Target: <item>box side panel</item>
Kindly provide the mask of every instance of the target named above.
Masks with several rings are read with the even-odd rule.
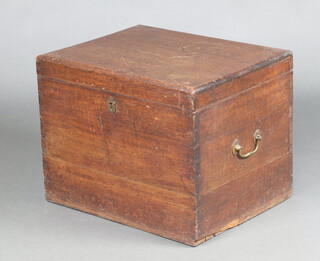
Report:
[[[193,163],[193,118],[191,112],[165,105],[102,91],[39,76],[39,89],[46,196],[48,200],[132,226],[166,237],[189,244],[193,244],[195,237],[195,185]],[[116,105],[115,113],[108,109],[108,101],[111,96]]]
[[[271,207],[287,198],[291,194],[292,176],[292,72],[289,71],[263,83],[213,104],[198,112],[199,154],[199,184],[198,209],[199,239],[217,233],[237,225]],[[258,151],[249,158],[242,159],[232,154],[232,145],[235,139],[239,139],[245,153],[254,150],[253,135],[257,129],[261,129],[262,137]]]

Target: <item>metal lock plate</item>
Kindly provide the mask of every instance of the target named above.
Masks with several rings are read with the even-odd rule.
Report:
[[[116,104],[115,100],[111,97],[110,96],[107,102],[108,108],[108,109],[110,112],[115,113],[116,111]]]

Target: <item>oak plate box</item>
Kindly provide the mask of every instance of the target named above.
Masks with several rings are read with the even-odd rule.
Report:
[[[292,187],[292,55],[290,51],[194,35],[139,25],[98,39],[39,56],[37,60],[45,186],[47,200],[137,228],[193,246],[197,245],[227,229],[238,225],[285,200],[291,195]]]

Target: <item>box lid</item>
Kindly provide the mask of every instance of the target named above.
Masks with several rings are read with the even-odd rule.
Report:
[[[140,98],[152,100],[185,109],[195,110],[234,93],[238,92],[262,81],[291,70],[292,66],[291,52],[284,50],[219,39],[178,32],[140,25],[97,39],[39,56],[37,60],[39,77],[49,77],[89,87]],[[255,75],[247,76],[247,80],[236,87],[234,80],[252,72],[256,72]],[[276,64],[285,61],[277,66],[269,67],[273,64]],[[225,87],[216,88],[221,85]],[[267,70],[260,70],[267,67]]]

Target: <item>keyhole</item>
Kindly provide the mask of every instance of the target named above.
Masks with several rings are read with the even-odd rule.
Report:
[[[108,110],[113,113],[116,111],[116,103],[115,101],[111,96],[108,100]]]

